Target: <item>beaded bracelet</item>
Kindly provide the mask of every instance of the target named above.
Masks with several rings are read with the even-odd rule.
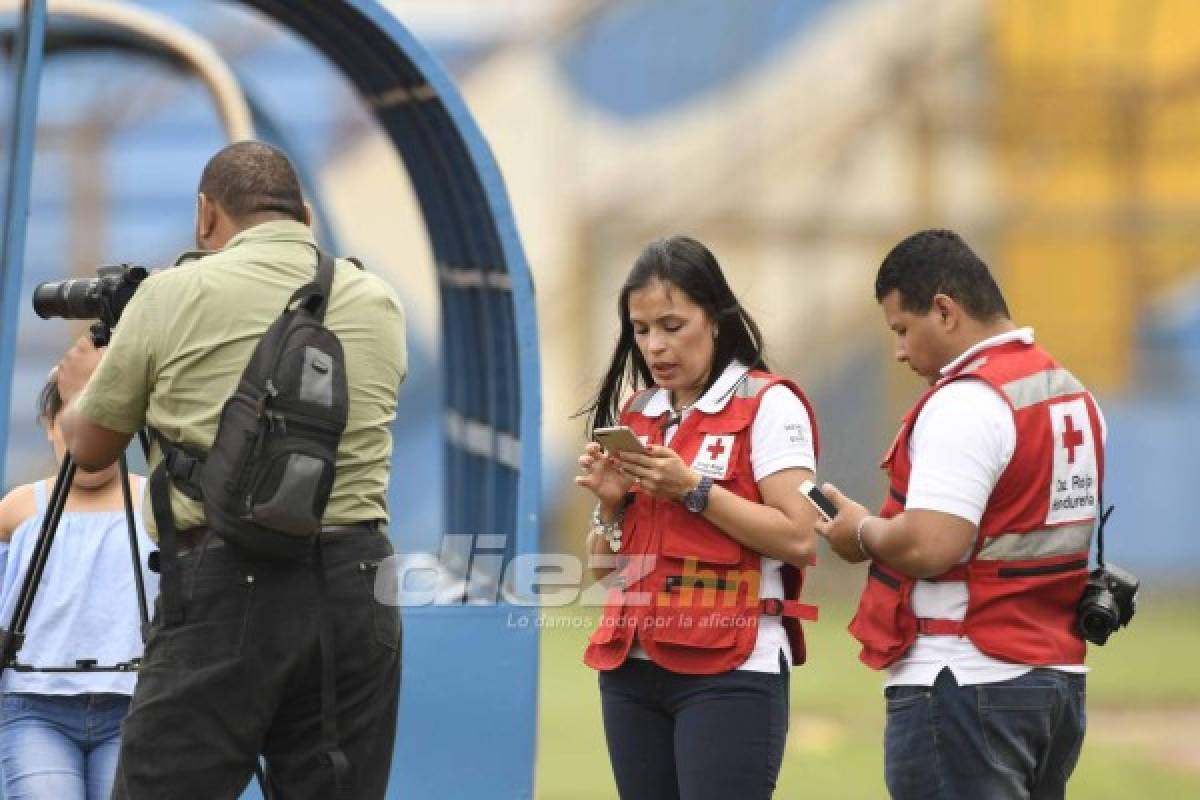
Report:
[[[597,502],[592,512],[591,521],[592,530],[600,533],[604,538],[612,552],[619,552],[622,542],[622,527],[625,505],[621,505],[614,520],[610,522],[604,522],[600,516],[601,504]]]

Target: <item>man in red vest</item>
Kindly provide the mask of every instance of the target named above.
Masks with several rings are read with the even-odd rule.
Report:
[[[1078,380],[1035,344],[1032,329],[1017,327],[988,268],[955,232],[930,229],[905,238],[885,257],[876,278],[876,297],[896,340],[896,357],[928,381],[931,387],[908,413],[882,465],[890,479],[888,498],[877,516],[825,485],[839,512],[832,523],[817,525],[836,553],[849,562],[871,561],[866,586],[850,630],[862,645],[861,659],[873,669],[886,669],[885,777],[893,798],[1062,798],[1084,737],[1085,644],[1076,626],[1076,607],[1086,585],[1089,548],[1098,514],[1103,467],[1104,422],[1093,398]]]

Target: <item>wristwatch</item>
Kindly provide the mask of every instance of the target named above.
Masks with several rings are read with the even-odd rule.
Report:
[[[709,494],[713,484],[713,479],[706,475],[701,477],[699,484],[694,488],[685,493],[682,498],[682,503],[685,509],[696,514],[702,513],[706,508],[708,503]]]

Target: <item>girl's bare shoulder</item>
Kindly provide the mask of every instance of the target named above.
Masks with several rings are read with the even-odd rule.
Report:
[[[0,502],[0,542],[6,542],[10,540],[12,534],[21,523],[35,514],[37,510],[35,490],[35,484],[30,483],[18,486],[10,491]]]

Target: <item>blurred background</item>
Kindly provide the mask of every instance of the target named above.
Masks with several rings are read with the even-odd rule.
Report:
[[[822,476],[872,504],[884,495],[878,458],[922,385],[891,358],[891,342],[873,298],[874,271],[892,243],[923,226],[956,228],[993,267],[1016,319],[1097,393],[1108,419],[1108,556],[1143,577],[1139,617],[1092,658],[1088,743],[1071,789],[1074,797],[1176,797],[1200,793],[1200,688],[1192,678],[1200,652],[1200,542],[1192,503],[1200,456],[1200,4],[1179,0],[394,0],[385,3],[451,72],[504,174],[538,293],[543,385],[543,551],[577,552],[589,503],[570,483],[584,432],[576,413],[594,391],[616,337],[616,293],[637,252],[651,239],[684,232],[708,243],[765,334],[771,368],[797,380],[813,398],[823,441]],[[411,372],[402,393],[392,497],[395,536],[407,552],[437,552],[444,531],[440,495],[438,288],[424,228],[402,165],[344,78],[311,48],[244,7],[210,0],[119,2],[160,16],[207,39],[235,74],[262,136],[281,144],[303,169],[327,245],[358,257],[397,286],[409,312]],[[208,91],[169,55],[131,51],[83,26],[65,25],[48,34],[22,298],[42,281],[92,276],[100,263],[167,265],[191,244],[194,189],[204,161],[226,141]],[[823,556],[809,583],[823,619],[811,629],[810,664],[792,674],[794,718],[779,796],[882,798],[880,679],[858,664],[846,625],[862,575]],[[579,662],[592,609],[568,607],[545,617],[536,797],[613,798],[593,674]],[[34,423],[36,390],[82,325],[37,320],[24,301],[13,383],[9,486],[51,474],[50,449]],[[10,54],[17,2],[1,0],[0,35]],[[11,65],[0,83],[11,92]]]

